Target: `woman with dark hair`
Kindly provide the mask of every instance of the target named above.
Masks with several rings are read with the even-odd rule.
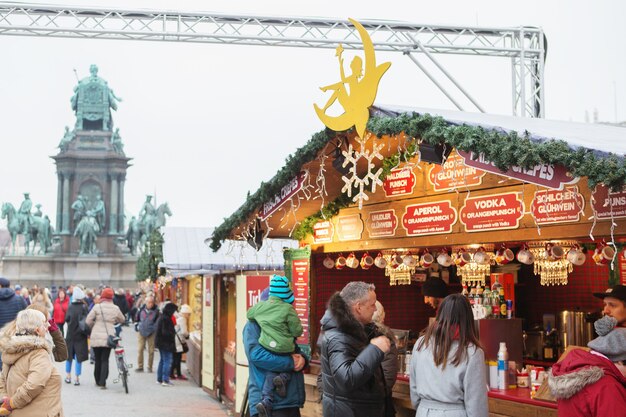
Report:
[[[160,357],[157,372],[157,382],[166,387],[173,386],[170,380],[170,376],[173,354],[176,350],[175,340],[176,334],[176,319],[174,315],[178,308],[176,304],[169,302],[163,307],[163,311],[156,323],[155,342],[155,346],[159,349]]]
[[[423,331],[414,347],[410,365],[410,394],[413,406],[417,408],[416,417],[444,414],[449,417],[486,417],[488,413],[487,389],[484,353],[480,346],[470,305],[467,299],[462,294],[453,294],[446,297],[439,307],[435,320]]]

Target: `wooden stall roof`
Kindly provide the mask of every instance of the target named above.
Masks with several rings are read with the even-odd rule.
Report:
[[[573,175],[583,177],[592,189],[599,182],[619,190],[626,182],[626,129],[612,126],[438,110],[394,107],[371,107],[368,129],[374,139],[367,142],[366,149],[371,151],[374,144],[385,144],[379,152],[386,160],[404,150],[409,139],[417,138],[422,142],[475,153],[482,153],[503,171],[514,166],[529,168],[539,164],[559,164],[568,169]],[[298,224],[341,196],[345,183],[333,163],[339,154],[336,149],[359,148],[353,132],[335,132],[327,129],[313,135],[310,141],[287,160],[287,164],[268,183],[264,183],[240,208],[216,228],[212,236],[211,248],[216,251],[225,239],[243,239],[251,232],[274,238],[289,238]],[[297,186],[302,187],[295,198],[289,199],[261,222],[256,219],[263,218],[263,207],[266,203],[280,200],[280,195]],[[512,187],[523,183],[507,180],[493,185]],[[358,163],[357,170],[360,175],[367,170],[366,163]],[[384,164],[380,159],[374,159],[375,171]],[[324,178],[325,193],[320,192],[320,176]],[[355,204],[351,204],[347,211],[359,211]],[[300,185],[296,178],[303,172]]]

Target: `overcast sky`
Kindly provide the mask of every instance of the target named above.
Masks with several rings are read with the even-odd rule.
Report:
[[[52,220],[56,215],[57,178],[52,158],[66,125],[73,127],[75,120],[69,101],[76,82],[74,68],[81,78],[88,76],[89,64],[96,63],[100,74],[123,100],[113,117],[124,141],[126,154],[134,159],[126,177],[126,213],[136,215],[147,193],[157,193],[158,202],[168,201],[174,215],[167,224],[171,226],[217,226],[243,203],[248,190],[254,192],[262,181],[268,181],[284,164],[286,158],[323,127],[313,110],[313,103],[323,104],[327,98],[317,87],[338,81],[338,70],[333,50],[124,41],[80,40],[0,36],[0,202],[9,201],[18,207],[26,190]],[[68,4],[162,10],[185,10],[240,14],[395,20],[429,24],[498,27],[540,26],[544,29],[549,45],[545,74],[546,118],[584,122],[586,110],[591,117],[596,108],[602,121],[626,121],[626,39],[623,22],[626,15],[626,2],[618,0],[577,1],[394,1],[333,0],[299,1],[224,1],[72,0]],[[448,69],[489,113],[511,114],[511,75],[509,59],[438,56]],[[377,53],[378,62],[389,61],[393,64],[382,80],[376,104],[455,109],[418,68],[402,54]],[[353,55],[346,51],[346,63]],[[48,4],[66,4],[57,0]]]

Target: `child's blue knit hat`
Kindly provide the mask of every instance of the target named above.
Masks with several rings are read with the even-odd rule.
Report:
[[[294,302],[294,295],[292,291],[289,286],[289,281],[286,277],[277,275],[273,275],[270,281],[270,291],[268,295],[277,297],[290,304]]]

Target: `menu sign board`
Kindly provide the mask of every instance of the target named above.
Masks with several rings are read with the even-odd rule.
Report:
[[[390,210],[375,211],[368,213],[366,220],[365,219],[366,225],[370,238],[376,238],[394,236],[398,225],[398,220],[394,209],[388,209]]]
[[[328,243],[333,241],[334,228],[331,220],[325,220],[323,221],[319,221],[314,225],[313,229],[313,233],[314,243]]]
[[[301,336],[297,338],[296,343],[308,345],[310,337],[309,332],[309,319],[308,315],[309,307],[309,259],[296,259],[292,261],[292,280],[294,295],[294,301],[293,305],[302,324],[303,332]]]
[[[477,154],[459,151],[459,153],[464,159],[466,165],[478,168],[485,171],[525,182],[542,186],[553,189],[562,189],[564,185],[576,183],[579,179],[578,177],[572,177],[565,167],[558,165],[550,165],[546,164],[538,165],[529,169],[525,169],[521,167],[515,166],[504,172],[499,169],[491,162],[486,159],[483,154]]]
[[[480,185],[485,174],[485,172],[474,167],[467,166],[463,157],[453,151],[443,164],[444,165],[433,164],[429,172],[429,180],[435,191],[442,191],[451,190],[460,187],[466,187]]]
[[[383,186],[387,197],[402,195],[408,195],[412,194],[416,181],[416,177],[412,169],[404,168],[406,169],[393,169],[384,181]]]
[[[286,185],[282,187],[280,192],[276,194],[268,201],[264,203],[260,211],[261,221],[266,219],[277,210],[287,201],[302,189],[302,188],[306,174],[301,172],[290,181]]]
[[[575,222],[579,221],[584,208],[584,198],[578,191],[578,187],[567,187],[563,190],[544,190],[536,191],[531,206],[531,211],[537,224],[546,224],[570,222]]]
[[[524,204],[520,197],[520,193],[516,192],[505,193],[467,198],[463,206],[460,211],[460,220],[463,224],[467,232],[474,232],[509,229],[514,229],[519,227],[519,222],[524,214]]]
[[[402,224],[408,236],[419,236],[435,234],[452,233],[452,226],[457,222],[457,212],[448,199],[443,201],[431,202],[427,203],[410,205],[406,207],[406,210],[402,218]]]
[[[611,192],[605,185],[598,184],[592,194],[592,203],[595,213],[596,219],[602,219],[621,218],[626,217],[626,188],[618,192]]]
[[[337,234],[339,241],[346,241],[357,240],[361,239],[363,231],[363,223],[358,213],[353,215],[341,216],[336,217]]]

